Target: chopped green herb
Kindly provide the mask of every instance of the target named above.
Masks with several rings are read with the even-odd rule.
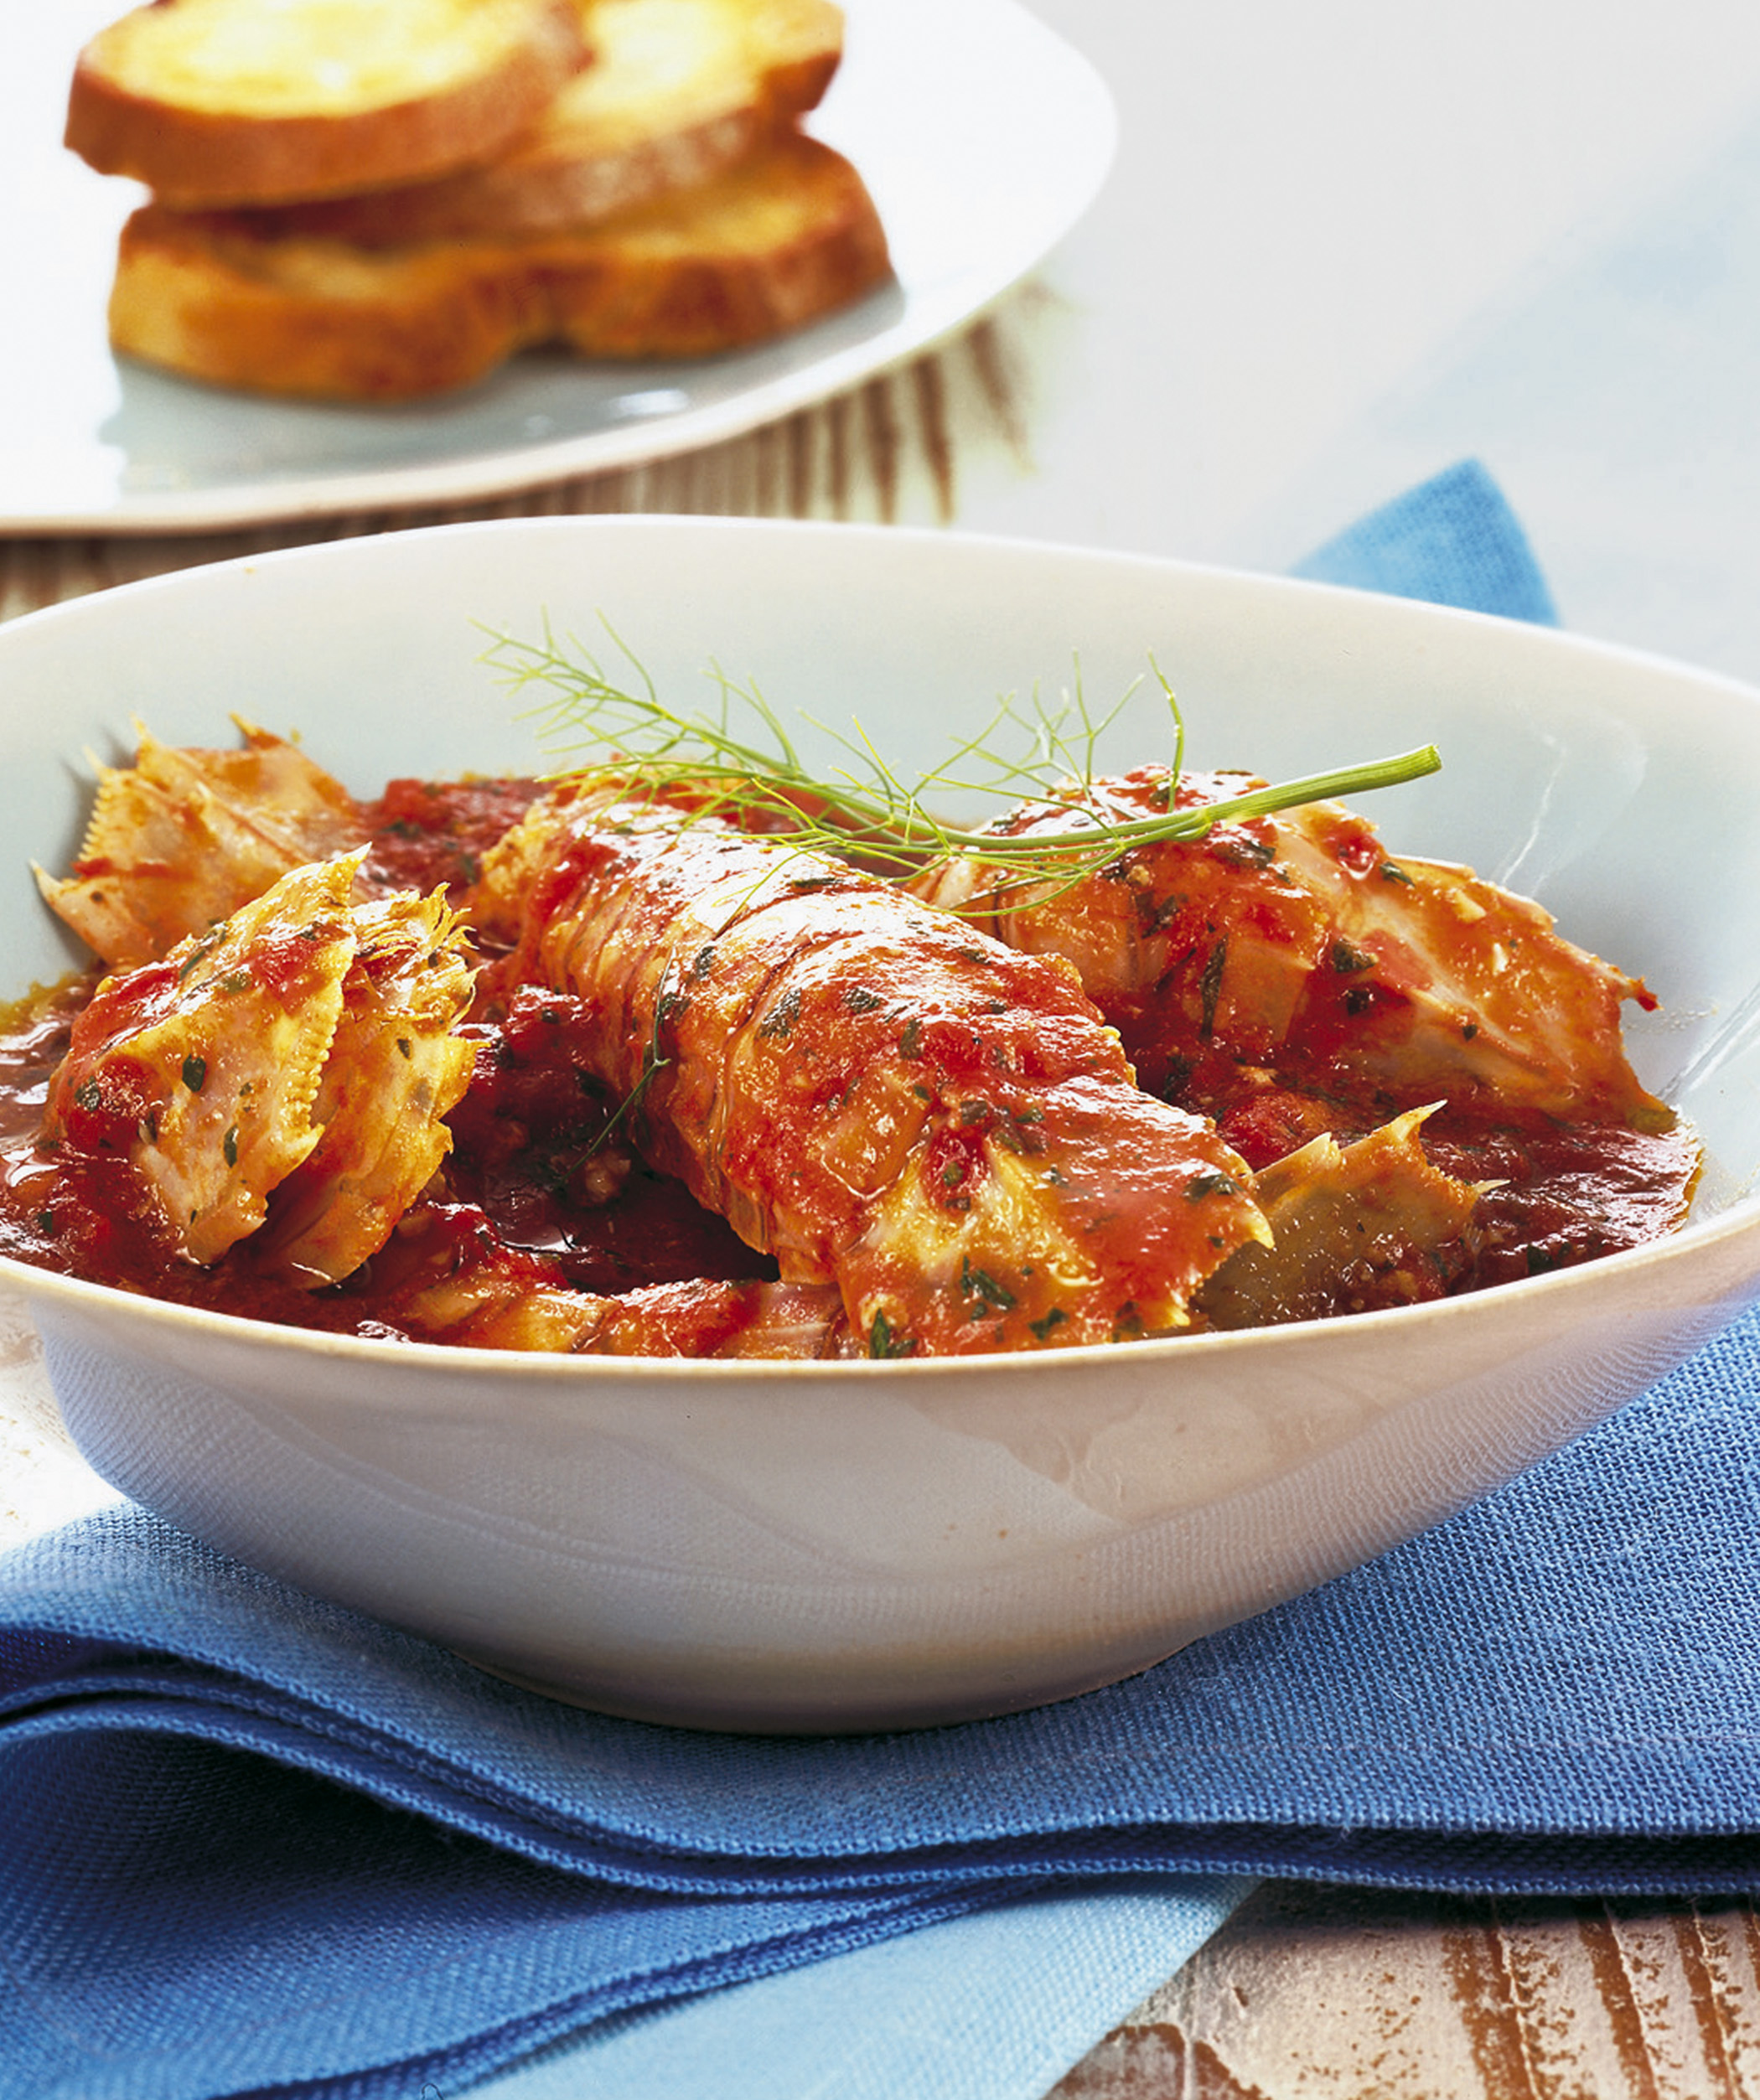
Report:
[[[787,1037],[800,1014],[801,1003],[800,993],[798,986],[789,986],[770,1008],[758,1024],[757,1032],[760,1038],[769,1039]]]
[[[1183,1093],[1192,1076],[1193,1061],[1188,1058],[1177,1056],[1170,1059],[1168,1071],[1161,1089],[1161,1098],[1170,1104],[1178,1105]]]
[[[1211,850],[1217,857],[1231,865],[1262,867],[1271,864],[1276,858],[1276,845],[1271,840],[1261,840],[1250,835],[1232,830],[1214,842]]]
[[[1206,1039],[1213,1034],[1227,958],[1228,941],[1225,936],[1216,944],[1207,959],[1199,985],[1202,1010],[1202,1032]]]
[[[976,1298],[999,1311],[1006,1311],[1015,1306],[1017,1300],[1015,1294],[986,1271],[971,1264],[969,1257],[962,1256],[960,1288],[965,1296]]]
[[[914,1352],[915,1342],[905,1332],[894,1331],[883,1311],[875,1314],[869,1332],[869,1357],[873,1359],[893,1359],[908,1356]]]
[[[1188,1198],[1197,1202],[1213,1196],[1232,1195],[1240,1193],[1238,1183],[1224,1172],[1210,1172],[1197,1175],[1187,1185],[1185,1192]]]
[[[180,984],[211,954],[225,930],[223,923],[199,939],[179,967],[178,980]]]
[[[185,1058],[183,1063],[181,1075],[184,1084],[193,1093],[200,1093],[204,1084],[206,1074],[206,1062],[201,1056],[192,1054]]]

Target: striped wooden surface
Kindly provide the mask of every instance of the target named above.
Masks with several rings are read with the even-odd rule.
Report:
[[[300,544],[447,522],[518,515],[650,513],[793,518],[933,525],[950,524],[957,513],[962,477],[1030,476],[1028,359],[1048,295],[1030,287],[958,339],[901,369],[762,429],[709,448],[557,484],[488,502],[320,518],[240,531],[0,539],[0,618],[9,618],[95,590],[192,566]]]
[[[1204,1951],[1063,2079],[1055,2100],[1679,2100],[1760,2095],[1760,1921],[1750,1906],[1514,1905],[1281,1885],[1263,1888]],[[1059,325],[1054,295],[1033,284],[955,342],[849,394],[713,448],[481,504],[323,519],[259,530],[182,535],[0,539],[0,618],[182,567],[297,544],[462,520],[507,515],[654,512],[950,524],[973,482],[1032,478],[1033,378]],[[0,1418],[0,1544],[75,1513],[90,1484],[60,1434],[45,1389]]]
[[[1744,2100],[1760,2092],[1760,1922],[1751,1902],[1721,1899],[1701,1906],[1427,1897],[1266,1884],[1201,1953],[1059,2082],[1053,2100]]]

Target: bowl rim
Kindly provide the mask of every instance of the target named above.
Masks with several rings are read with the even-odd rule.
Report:
[[[0,1280],[25,1298],[111,1318],[133,1316],[169,1334],[292,1352],[294,1356],[419,1368],[443,1378],[686,1383],[732,1387],[788,1378],[834,1383],[852,1377],[898,1381],[1078,1374],[1121,1359],[1172,1365],[1184,1358],[1262,1357],[1313,1344],[1319,1335],[1369,1336],[1395,1322],[1401,1336],[1459,1319],[1483,1321],[1499,1303],[1602,1289],[1760,1230],[1760,1187],[1663,1239],[1568,1269],[1426,1303],[1247,1330],[1169,1335],[1128,1343],[884,1360],[651,1358],[494,1349],[334,1332],[184,1305],[0,1256]],[[845,520],[634,512],[463,520],[298,545],[173,570],[31,610],[0,624],[0,658],[47,628],[106,623],[144,597],[226,590],[236,578],[309,564],[347,566],[420,554],[422,545],[474,538],[685,536],[840,540],[959,560],[996,557],[1152,573],[1346,603],[1380,621],[1501,631],[1519,646],[1686,679],[1700,688],[1760,709],[1760,688],[1733,675],[1631,646],[1481,611],[1327,582],[1164,555],[1007,535]]]
[[[1398,1336],[1413,1337],[1464,1320],[1482,1324],[1516,1293],[1525,1305],[1546,1294],[1560,1301],[1587,1292],[1597,1296],[1663,1266],[1673,1266],[1728,1241],[1760,1235],[1760,1193],[1656,1241],[1563,1270],[1425,1303],[1248,1329],[1162,1336],[1124,1343],[1095,1343],[1046,1349],[875,1360],[862,1356],[826,1359],[663,1358],[496,1349],[336,1332],[189,1306],[44,1269],[0,1254],[0,1279],[28,1302],[39,1299],[73,1312],[137,1322],[166,1337],[254,1347],[293,1358],[417,1369],[448,1380],[593,1383],[701,1384],[707,1376],[718,1387],[803,1380],[838,1384],[852,1376],[898,1384],[927,1379],[1076,1376],[1125,1358],[1149,1368],[1209,1363],[1219,1355],[1250,1361],[1316,1347],[1343,1349],[1353,1337],[1369,1341],[1395,1322]]]
[[[669,536],[864,543],[874,549],[909,550],[952,561],[989,557],[1133,572],[1351,608],[1379,621],[1499,634],[1517,648],[1682,679],[1700,689],[1760,710],[1760,683],[1664,654],[1539,622],[1317,578],[1180,556],[1001,532],[843,520],[658,512],[602,512],[458,520],[298,543],[142,577],[37,608],[0,622],[0,654],[46,629],[67,623],[99,624],[146,597],[228,588],[232,580],[300,566],[392,561],[423,546],[476,539]]]

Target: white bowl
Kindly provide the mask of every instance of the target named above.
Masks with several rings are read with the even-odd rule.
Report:
[[[1547,902],[1572,938],[1646,976],[1664,1006],[1628,1032],[1640,1074],[1695,1119],[1711,1162],[1692,1223],[1665,1244],[1477,1296],[1324,1324],[1019,1358],[789,1365],[524,1358],[324,1337],[208,1316],[4,1265],[31,1301],[69,1428],[101,1474],[216,1547],[575,1701],[661,1720],[743,1730],[849,1730],[951,1721],[1057,1699],[1139,1670],[1188,1642],[1347,1569],[1488,1491],[1637,1394],[1760,1291],[1760,1206],[1747,1193],[1760,1155],[1760,696],[1723,680],[1552,633],[1390,599],[1157,561],[897,531],[681,520],[562,519],[466,526],[306,548],[120,589],[0,628],[0,832],[9,846],[0,981],[21,990],[74,959],[33,891],[24,862],[65,863],[84,820],[86,751],[124,752],[132,715],[170,742],[223,742],[230,711],[289,732],[361,792],[397,773],[531,767],[531,736],[480,664],[474,620],[532,637],[544,617],[592,640],[603,612],[672,695],[695,699],[710,660],[831,722],[858,716],[902,766],[932,758],[1002,690],[1067,683],[1076,652],[1089,696],[1110,701],[1156,657],[1182,693],[1192,763],[1288,774],[1436,740],[1445,771],[1365,804],[1395,849],[1467,861]],[[1119,763],[1167,754],[1166,718],[1144,689],[1110,749]]]

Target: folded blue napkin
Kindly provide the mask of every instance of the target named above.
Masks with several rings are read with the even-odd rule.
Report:
[[[1760,1870],[1760,1322],[1748,1316],[1616,1420],[1452,1522],[1310,1596],[1197,1644],[1130,1683],[1036,1712],[977,1725],[871,1738],[762,1741],[668,1730],[577,1712],[486,1677],[440,1649],[274,1583],[125,1504],[29,1544],[0,1565],[0,2091],[89,2100],[196,2100],[288,2088],[312,2100],[554,2100],[580,2092],[650,2099],[931,2093],[939,2100],[1032,2100],[1224,1916],[1247,1875],[1306,1875],[1436,1889],[1603,1892],[1744,1890]],[[1315,557],[1311,571],[1455,602],[1550,612],[1543,582],[1493,484],[1468,464],[1418,489]]]
[[[1462,460],[1354,523],[1293,567],[1295,576],[1548,625],[1559,623],[1554,600],[1523,530],[1495,480],[1478,459]]]

